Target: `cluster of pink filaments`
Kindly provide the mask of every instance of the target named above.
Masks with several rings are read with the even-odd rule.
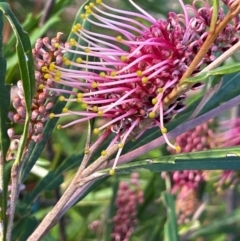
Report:
[[[129,135],[136,127],[141,126],[141,122],[147,118],[151,119],[151,126],[141,127],[142,131],[135,137],[137,138],[148,128],[159,126],[166,141],[171,147],[179,151],[179,147],[172,145],[167,138],[165,124],[171,120],[173,116],[183,110],[185,95],[181,95],[167,108],[163,106],[163,100],[175,87],[202,45],[207,36],[207,29],[210,25],[212,10],[208,2],[198,10],[195,6],[184,6],[180,0],[185,15],[169,12],[167,20],[156,20],[130,0],[130,1],[141,13],[130,12],[112,8],[104,4],[101,0],[97,0],[96,4],[91,3],[85,6],[86,13],[81,15],[82,22],[89,22],[93,27],[97,27],[99,33],[90,31],[80,24],[76,24],[72,30],[76,35],[76,39],[72,38],[65,46],[56,46],[64,52],[71,53],[79,57],[70,60],[65,57],[63,61],[67,68],[56,66],[54,70],[49,70],[49,77],[60,84],[74,88],[70,93],[72,98],[59,97],[60,101],[76,102],[81,103],[81,110],[75,112],[65,108],[61,114],[51,114],[50,118],[71,115],[76,115],[82,117],[58,128],[64,128],[74,124],[98,117],[108,120],[105,124],[95,129],[93,133],[97,134],[102,130],[110,128],[116,135],[115,140],[120,141],[119,150],[123,147]],[[200,71],[202,66],[207,65],[215,59],[214,54],[223,52],[230,46],[238,41],[236,27],[234,22],[226,27],[221,35],[215,42],[194,72],[194,74]],[[224,11],[219,9],[219,19],[224,18]],[[84,41],[86,46],[79,45],[77,39]],[[104,34],[105,30],[112,31],[111,35]],[[61,92],[60,89],[51,88],[52,91]],[[200,87],[198,82],[193,88]],[[69,70],[68,65],[75,68]],[[199,1],[202,5],[204,1]],[[188,16],[188,11],[192,12]]]

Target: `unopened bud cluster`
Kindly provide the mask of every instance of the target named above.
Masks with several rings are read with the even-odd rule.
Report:
[[[221,191],[225,186],[232,187],[239,181],[238,173],[233,170],[219,170],[211,171],[189,170],[185,170],[183,171],[177,171],[170,173],[173,185],[172,189],[173,193],[178,191],[177,198],[177,209],[179,213],[179,221],[180,223],[189,221],[191,214],[196,210],[200,203],[197,198],[197,192],[201,182],[212,180],[213,184],[217,191]],[[181,135],[176,138],[176,144],[180,146],[183,153],[207,150],[214,148],[231,147],[240,145],[240,127],[239,129],[240,119],[235,119],[231,120],[221,121],[218,124],[218,130],[221,133],[216,133],[212,131],[212,127],[213,121],[211,120]],[[173,150],[169,148],[169,151],[173,154]],[[163,177],[167,174],[163,172]]]
[[[209,128],[212,123],[212,120],[208,121],[208,122],[198,126],[195,128],[177,137],[175,141],[181,148],[182,153],[186,153],[190,152],[201,151],[211,149],[217,146],[215,140],[213,131]],[[171,173],[173,184],[173,190],[174,192],[181,187],[186,186],[190,189],[196,189],[200,182],[204,180],[204,175],[202,171],[196,170],[184,170],[182,171],[176,171]],[[169,148],[170,153],[175,154],[173,150]]]
[[[143,192],[140,187],[138,177],[138,173],[132,173],[130,183],[124,182],[120,182],[119,188],[115,202],[116,209],[116,213],[113,219],[114,226],[112,235],[113,241],[126,241],[130,240],[131,235],[137,222],[137,206],[144,202]]]
[[[55,82],[50,78],[49,71],[55,64],[61,66],[62,62],[63,53],[58,48],[54,48],[56,44],[63,45],[59,39],[61,34],[58,34],[56,37],[50,40],[48,37],[38,39],[32,52],[34,58],[35,66],[35,75],[36,85],[35,94],[32,102],[31,111],[31,120],[28,133],[29,133],[28,139],[36,142],[40,142],[43,138],[42,132],[43,132],[44,125],[47,120],[51,109],[53,108],[54,104],[53,97],[57,94],[52,92],[47,88],[56,87]],[[22,81],[20,79],[17,83],[17,95],[13,99],[13,103],[14,111],[9,112],[8,116],[10,120],[14,123],[21,124],[25,124],[26,112],[26,106]],[[18,139],[22,136],[16,135],[14,129],[10,128],[8,132],[10,139]]]
[[[185,170],[181,171],[175,171],[170,173],[172,182],[172,192],[175,193],[177,192],[177,207],[179,215],[178,223],[188,222],[190,217],[200,204],[197,197],[197,193],[199,188],[199,185],[206,180],[206,175],[204,171],[198,170]],[[217,146],[215,139],[214,133],[211,128],[213,121],[211,120],[177,137],[175,141],[181,147],[182,153],[186,153],[190,152],[201,151],[211,149]],[[170,153],[174,154],[172,149],[169,148]],[[164,172],[162,176],[166,175]]]

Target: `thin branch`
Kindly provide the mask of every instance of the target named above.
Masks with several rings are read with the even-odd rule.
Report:
[[[64,214],[59,220],[59,231],[60,241],[67,241],[66,228],[66,224]],[[55,189],[55,193],[56,201],[57,201],[61,198],[61,194],[60,189],[59,187]]]
[[[22,161],[20,164],[16,164],[14,163],[11,170],[11,191],[10,208],[8,222],[6,241],[11,241],[11,237],[12,233],[14,216],[15,215],[16,203],[18,199],[19,193],[19,172],[21,169]]]
[[[50,16],[52,11],[55,4],[55,0],[48,0],[43,10],[43,14],[39,23],[39,26],[42,27],[46,21],[47,21]]]
[[[60,220],[59,218],[59,231],[60,241],[66,241],[67,239],[66,232],[65,227],[66,229],[65,218],[63,215]],[[54,159],[55,153],[53,147],[51,138],[47,141],[46,146],[46,154],[47,158],[49,161],[53,161]],[[56,202],[55,200],[54,205],[57,201],[58,202],[61,197],[61,191],[60,187],[57,187],[54,191]]]
[[[106,174],[99,173],[99,175],[97,175],[93,174],[93,175],[88,177],[81,180],[81,182],[76,183],[76,176],[74,179],[71,183],[69,187],[64,193],[60,200],[59,201],[54,207],[45,217],[40,224],[27,240],[28,241],[40,241],[47,233],[59,220],[64,214],[66,212],[62,212],[62,211],[68,202],[79,188],[81,188],[91,181],[96,180],[103,177],[104,176],[106,176]]]
[[[61,216],[65,214],[69,208],[71,208],[80,198],[82,196],[86,193],[88,189],[92,186],[95,181],[96,180],[93,180],[86,183],[86,184],[81,187],[78,188],[68,201],[64,206],[60,212],[59,215]]]
[[[27,240],[28,241],[38,241],[42,240],[43,236],[56,224],[61,217],[59,216],[59,212],[60,212],[62,208],[68,201],[75,192],[77,190],[76,186],[72,185],[70,185],[64,193],[60,200],[58,202],[54,207],[45,217],[40,224]]]

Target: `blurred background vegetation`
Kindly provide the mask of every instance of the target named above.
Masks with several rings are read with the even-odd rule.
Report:
[[[20,201],[18,205],[13,236],[13,240],[25,241],[29,234],[58,200],[72,178],[79,163],[71,163],[68,157],[74,154],[79,154],[84,148],[85,135],[84,131],[86,127],[82,123],[62,131],[55,131],[46,146],[42,155],[24,184],[25,188],[21,193]],[[130,179],[129,174],[110,178],[67,212],[67,213],[43,240],[48,241],[82,241],[113,240],[110,235],[113,231],[113,218],[117,213],[115,202],[119,184],[123,182],[129,183]],[[236,209],[238,188],[234,186],[234,191],[230,192],[226,190],[218,193],[212,182],[202,187],[199,191],[200,201],[209,200],[198,219],[179,225],[180,240],[201,241],[229,241],[240,240],[239,226],[240,210]],[[79,0],[50,0],[46,1],[40,0],[9,0],[8,2],[23,27],[29,34],[33,46],[38,38],[46,36],[51,37],[55,36],[57,32],[64,32],[63,39],[67,39],[77,12],[83,1]],[[166,208],[163,201],[163,194],[166,189],[166,180],[161,179],[161,173],[152,173],[145,171],[140,171],[139,182],[139,188],[144,194],[143,202],[138,205],[136,216],[136,225],[130,240],[135,241],[147,240],[152,241],[164,240],[164,225],[168,217]],[[15,48],[15,39],[7,20],[4,27],[4,55],[7,60],[7,83],[16,83],[19,79],[19,74],[17,66],[17,58]],[[164,17],[170,11],[175,10],[180,12],[181,8],[177,1],[157,0],[135,0],[142,8],[160,18]],[[111,5],[120,8],[129,9],[133,8],[127,0],[107,0]],[[153,150],[141,158],[157,157],[166,153],[166,146]],[[65,122],[64,118],[58,122]],[[55,176],[52,180],[51,175]]]

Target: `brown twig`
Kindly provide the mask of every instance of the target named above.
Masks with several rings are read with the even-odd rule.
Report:
[[[19,186],[20,188],[19,179],[19,171],[21,170],[22,162],[19,163],[21,164],[13,164],[11,171],[11,191],[10,208],[8,222],[6,239],[7,241],[11,241],[11,238],[13,226],[14,216],[15,214],[16,204],[19,194]]]
[[[66,228],[65,222],[65,218],[63,215],[59,220],[59,229],[60,241],[65,241],[67,240],[65,226]],[[55,154],[55,153],[53,149],[52,142],[51,138],[47,141],[46,146],[46,154],[47,158],[49,161],[53,161]],[[55,199],[56,199],[55,203],[58,202],[61,197],[61,192],[60,187],[57,187],[54,191],[55,195]]]
[[[61,217],[63,215],[59,215],[64,206],[66,205],[72,196],[77,190],[79,188],[94,179],[99,178],[98,176],[94,175],[86,177],[87,176],[82,176],[82,171],[89,160],[96,151],[102,144],[111,132],[108,130],[104,133],[105,135],[100,136],[96,142],[90,147],[88,152],[85,154],[83,159],[84,163],[83,166],[81,164],[76,174],[67,189],[62,196],[58,202],[54,207],[45,217],[42,221],[41,223],[33,233],[28,239],[27,241],[36,241],[41,240],[41,239],[58,221]],[[109,156],[105,156],[105,162],[108,157]]]
[[[47,233],[58,221],[62,216],[64,214],[62,211],[64,207],[68,202],[77,190],[85,185],[90,182],[99,178],[101,178],[107,174],[105,174],[99,173],[99,175],[93,174],[93,175],[86,178],[81,179],[81,181],[77,180],[77,179],[76,175],[70,185],[64,193],[63,195],[58,202],[54,207],[45,217],[41,223],[37,228],[31,235],[27,240],[28,241],[40,241]]]

